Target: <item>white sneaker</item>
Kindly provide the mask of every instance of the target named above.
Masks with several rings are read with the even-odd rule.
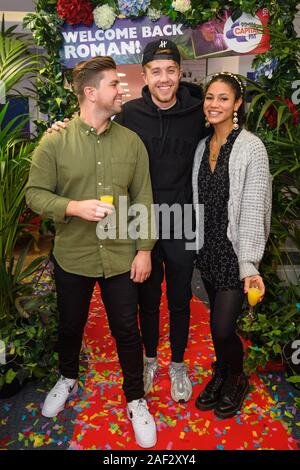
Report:
[[[154,419],[150,413],[147,405],[146,400],[141,398],[141,399],[131,401],[127,405],[127,410],[128,418],[131,420],[135,436],[136,443],[143,448],[149,448],[155,446],[156,442],[157,442],[156,427]]]
[[[78,381],[75,379],[69,379],[61,376],[54,387],[50,391],[47,396],[42,409],[42,415],[49,418],[57,416],[57,414],[63,410],[66,402],[68,398],[76,393],[78,388]]]
[[[192,393],[192,384],[190,379],[188,375],[188,371],[186,365],[183,363],[177,363],[171,362],[169,369],[169,374],[171,381],[171,395],[173,400],[177,402],[184,402],[188,401],[191,397]]]
[[[144,357],[144,370],[143,374],[144,388],[145,395],[146,395],[150,392],[153,387],[157,374],[158,366],[157,359]]]

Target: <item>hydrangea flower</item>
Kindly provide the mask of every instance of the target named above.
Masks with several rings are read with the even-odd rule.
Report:
[[[255,73],[254,77],[256,81],[260,79],[263,76],[267,78],[267,79],[271,79],[273,76],[274,71],[277,69],[279,62],[280,61],[276,58],[272,58],[274,59],[269,58],[271,59],[268,59],[263,63],[258,66],[255,72]]]
[[[115,20],[116,16],[116,15],[112,7],[108,5],[97,6],[93,11],[93,14],[95,23],[100,29],[105,30],[110,28],[113,24]]]
[[[118,0],[118,4],[121,15],[122,14],[127,17],[128,16],[138,16],[140,12],[145,12],[147,9],[149,5],[151,0]]]
[[[154,8],[149,8],[147,12],[147,16],[149,17],[151,21],[156,21],[160,18],[162,14],[161,11]]]
[[[172,5],[172,6],[174,9],[174,10],[184,13],[190,9],[191,7],[191,1],[189,0],[173,0]]]

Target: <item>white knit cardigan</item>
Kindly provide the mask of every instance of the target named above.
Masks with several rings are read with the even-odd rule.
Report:
[[[268,156],[264,145],[258,137],[243,129],[234,142],[229,160],[229,181],[230,185],[228,207],[228,222],[227,235],[232,244],[238,259],[241,280],[247,276],[259,274],[258,267],[263,255],[270,228],[272,197],[272,178],[270,174]],[[203,214],[199,208],[198,181],[198,176],[207,138],[199,142],[195,155],[193,170],[193,201],[196,213],[197,252],[203,243]]]

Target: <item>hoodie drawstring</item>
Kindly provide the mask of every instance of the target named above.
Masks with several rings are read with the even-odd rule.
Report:
[[[159,139],[162,139],[160,147],[159,156],[160,157],[161,157],[168,134],[169,127],[170,123],[170,119],[167,116],[165,117],[166,121],[166,125],[164,130],[164,122],[163,124],[164,117],[163,119],[162,113],[160,109],[157,109],[158,114],[159,118],[160,127],[159,132]]]

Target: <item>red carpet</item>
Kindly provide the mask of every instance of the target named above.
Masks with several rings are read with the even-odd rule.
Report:
[[[151,411],[155,416],[158,432],[158,441],[155,449],[171,450],[193,450],[197,449],[214,450],[253,450],[258,449],[297,450],[296,441],[289,435],[286,425],[282,419],[282,412],[279,405],[271,398],[263,382],[256,376],[251,376],[251,391],[248,396],[243,409],[235,418],[224,420],[217,419],[211,411],[201,413],[194,405],[194,400],[210,377],[210,363],[215,360],[209,330],[207,308],[198,300],[193,297],[190,336],[186,361],[189,365],[194,386],[193,397],[188,404],[177,404],[170,398],[169,381],[167,371],[170,358],[168,319],[165,294],[163,295],[161,309],[161,336],[159,352],[160,374],[155,390],[149,395],[147,400]],[[125,402],[121,387],[122,378],[113,341],[110,336],[103,305],[99,298],[98,291],[95,291],[85,337],[85,347],[89,357],[89,365],[85,375],[84,392],[80,398],[70,403],[78,412],[70,449],[98,449],[112,450],[140,449],[135,443],[132,429],[126,415]]]

